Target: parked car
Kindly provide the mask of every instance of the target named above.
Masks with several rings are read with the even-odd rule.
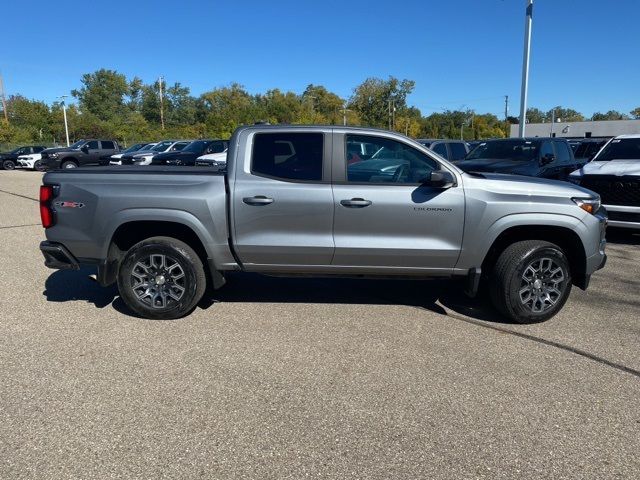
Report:
[[[470,149],[468,144],[461,140],[424,139],[418,139],[417,141],[428,148],[437,153],[444,158],[450,161],[455,161],[462,160],[469,153]]]
[[[44,168],[41,161],[42,155],[41,153],[33,153],[26,155],[20,155],[17,159],[17,163],[21,168],[42,171],[44,170]]]
[[[156,143],[137,143],[132,145],[126,149],[117,154],[111,155],[109,163],[111,165],[121,165],[121,159],[123,155],[130,154],[152,147]]]
[[[640,229],[640,135],[621,135],[610,140],[589,163],[571,174],[569,180],[573,183],[583,186],[599,194],[608,213],[610,226],[634,229]]]
[[[164,153],[179,152],[192,142],[189,140],[166,140],[161,142],[160,142],[150,149],[142,152],[137,152],[130,156],[123,157],[122,162],[123,165],[151,165],[151,162],[155,156]]]
[[[28,155],[41,152],[47,148],[43,146],[22,146],[8,152],[0,153],[0,167],[5,170],[11,170],[15,169],[18,164],[18,157],[22,155]]]
[[[195,164],[197,166],[201,166],[222,167],[226,166],[227,150],[226,148],[223,152],[219,153],[212,153],[201,156],[196,159]]]
[[[609,141],[611,137],[603,138],[600,137],[596,138],[589,138],[581,139],[574,151],[574,156],[578,162],[583,164],[591,161],[604,145]]]
[[[467,172],[485,172],[504,173],[556,179],[566,180],[569,174],[585,162],[579,163],[575,158],[567,140],[558,138],[537,138],[486,140],[481,143],[462,160],[455,163],[458,167]]]
[[[562,308],[574,284],[586,289],[591,275],[604,265],[606,215],[596,194],[573,184],[516,176],[467,174],[418,143],[396,133],[367,128],[257,125],[238,128],[230,141],[226,173],[199,167],[128,167],[49,172],[44,177],[40,193],[40,212],[47,239],[40,247],[49,268],[77,269],[82,263],[97,266],[97,281],[104,286],[117,282],[121,298],[135,312],[147,318],[168,319],[187,315],[203,297],[208,277],[214,289],[225,284],[224,272],[237,270],[278,275],[440,278],[459,277],[466,280],[468,294],[476,295],[480,281],[486,282],[495,306],[509,318],[525,323],[547,320]],[[394,174],[381,173],[387,182],[353,176],[347,161],[346,146],[351,143],[369,143],[382,155],[373,161],[389,159],[399,164]],[[292,147],[291,155],[282,154],[284,145]]]
[[[228,146],[228,141],[224,140],[194,140],[181,150],[164,153],[154,156],[151,162],[154,165],[169,165],[194,166],[197,158],[204,155],[214,153],[222,153]]]
[[[68,147],[64,147],[47,149],[42,152],[42,164],[45,169],[69,169],[76,168],[80,166],[101,165],[108,165],[111,155],[118,153],[120,150],[117,142],[113,140],[82,139]]]

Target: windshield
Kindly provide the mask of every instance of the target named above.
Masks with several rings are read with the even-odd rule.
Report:
[[[626,139],[615,139],[611,140],[594,159],[594,161],[626,160],[640,160],[640,138],[630,138]]]
[[[163,152],[173,144],[175,142],[169,141],[165,141],[159,143],[151,149],[151,151],[158,152]]]
[[[145,146],[148,145],[143,143],[139,143],[131,146],[122,152],[123,153],[129,153],[134,152],[140,150]]]
[[[183,152],[200,153],[203,151],[210,142],[206,141],[196,141],[192,142],[182,150]]]
[[[538,145],[533,142],[525,140],[508,140],[504,141],[486,142],[481,143],[465,157],[465,160],[500,159],[504,159],[520,161],[530,161],[536,159],[538,155]]]
[[[80,140],[72,144],[69,148],[75,149],[79,149],[85,142],[85,140],[83,139]]]

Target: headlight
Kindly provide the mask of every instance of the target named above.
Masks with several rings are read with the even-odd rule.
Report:
[[[595,214],[599,210],[601,206],[601,200],[599,196],[595,198],[572,198],[572,201],[578,206],[585,211],[591,214]]]
[[[54,158],[54,159],[58,157],[59,155],[60,154],[53,152],[55,153],[52,153],[48,154],[49,158]]]

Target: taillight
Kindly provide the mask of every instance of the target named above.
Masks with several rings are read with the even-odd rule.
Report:
[[[55,222],[55,218],[54,213],[51,207],[51,201],[54,196],[54,187],[49,185],[41,185],[40,188],[39,198],[40,202],[40,213],[42,226],[45,228],[48,228],[53,226]]]

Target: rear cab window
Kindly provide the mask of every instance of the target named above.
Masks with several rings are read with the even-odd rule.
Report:
[[[306,132],[291,132],[277,133],[258,133],[254,134],[251,162],[251,174],[280,180],[289,181],[321,182],[323,178],[324,148],[324,133]]]

